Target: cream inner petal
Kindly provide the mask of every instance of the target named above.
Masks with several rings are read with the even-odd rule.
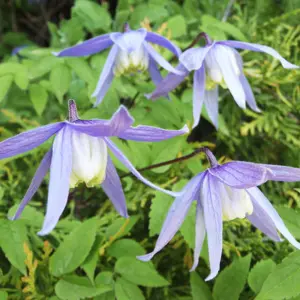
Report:
[[[244,218],[248,215],[251,215],[253,212],[253,205],[250,197],[247,192],[243,189],[235,189],[225,185],[224,184],[220,193],[222,205],[223,220],[232,220],[236,218]]]
[[[149,56],[143,45],[137,49],[134,50],[129,53],[126,51],[120,49],[117,55],[114,68],[114,73],[117,77],[125,73],[130,73],[141,72],[147,70],[149,63]]]
[[[104,140],[97,137],[93,137],[83,133],[74,132],[72,135],[72,145],[73,149],[72,156],[72,171],[70,179],[70,188],[74,187],[83,181],[89,187],[101,184],[105,178],[107,162],[107,146]]]
[[[237,75],[240,75],[240,71],[234,50],[228,47],[224,46],[217,45],[216,47],[207,53],[207,54],[204,61],[205,65],[207,79],[206,80],[206,89],[209,90],[214,89],[219,83],[223,88],[227,88],[227,87],[224,81],[224,75],[216,59],[215,55],[222,55],[223,59],[225,60],[225,59],[229,60],[230,64],[234,71]],[[217,53],[217,52],[221,52],[222,53]]]

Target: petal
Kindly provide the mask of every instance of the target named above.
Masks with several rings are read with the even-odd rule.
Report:
[[[251,109],[257,112],[261,112],[256,103],[256,101],[250,85],[246,77],[243,72],[243,61],[241,55],[237,52],[239,51],[234,50],[234,52],[238,65],[239,68],[241,72],[240,73],[239,78],[244,90],[246,97],[246,101],[248,105],[249,105]]]
[[[278,181],[282,181],[291,182],[300,181],[300,168],[296,168],[285,166],[276,165],[262,164],[256,164],[267,169],[267,174],[268,180]]]
[[[149,99],[155,99],[159,97],[163,96],[177,87],[185,78],[189,73],[185,68],[184,66],[180,64],[175,68],[178,70],[184,74],[185,75],[177,75],[173,73],[169,73],[157,86],[154,92],[145,96]]]
[[[157,65],[155,61],[150,57],[149,59],[149,63],[148,70],[150,74],[150,76],[152,80],[156,86],[159,85],[159,84],[163,79],[161,75]],[[171,100],[170,99],[167,92],[164,96],[169,100]]]
[[[175,68],[162,56],[157,52],[154,49],[149,43],[145,42],[143,44],[148,53],[150,57],[154,60],[162,67],[166,70],[175,74],[180,75],[184,75],[184,73],[179,70]]]
[[[110,34],[106,34],[88,40],[72,47],[67,48],[59,52],[55,52],[53,53],[54,55],[59,57],[68,56],[85,56],[93,54],[100,52],[109,47],[113,44],[113,42],[110,38]]]
[[[122,104],[114,114],[110,120],[92,120],[86,123],[86,121],[82,121],[74,123],[68,123],[68,126],[77,131],[93,136],[97,137],[110,136],[118,136],[127,129],[130,128],[134,121],[134,120],[131,116],[126,108]]]
[[[101,186],[108,197],[112,202],[115,208],[119,213],[123,217],[127,218],[128,216],[125,198],[120,179],[115,167],[109,155],[108,156],[106,172],[106,176]]]
[[[14,156],[31,150],[37,147],[43,143],[60,130],[66,125],[63,121],[58,123],[50,124],[51,125],[42,126],[32,130],[27,131],[5,140],[0,143],[0,159],[2,159]]]
[[[48,198],[46,214],[42,230],[37,234],[41,235],[45,235],[49,233],[56,225],[67,203],[69,191],[70,179],[71,172],[72,168],[72,156],[71,129],[67,126],[58,133],[54,141],[53,146],[53,152],[50,170],[50,176]]]
[[[102,71],[96,88],[92,95],[92,97],[97,97],[97,99],[94,105],[95,106],[96,106],[101,103],[105,94],[111,83],[114,75],[113,74],[113,68],[118,51],[118,48],[115,44],[111,49],[108,56]]]
[[[210,274],[205,280],[207,281],[213,279],[217,275],[220,268],[220,264],[222,252],[222,232],[223,228],[222,219],[222,208],[221,201],[219,193],[219,182],[212,176],[208,173],[205,177],[202,183],[200,191],[200,200],[203,206],[204,210],[204,218],[205,224],[208,240],[208,247],[210,266]]]
[[[194,262],[192,267],[190,270],[190,271],[194,271],[196,268],[198,264],[201,251],[205,237],[205,232],[206,234],[205,227],[204,216],[202,207],[201,206],[200,202],[199,200],[197,204],[196,217],[196,222],[195,227],[196,225],[195,241],[194,258]]]
[[[190,72],[193,70],[198,70],[203,64],[205,57],[210,50],[214,47],[214,43],[213,45],[205,47],[197,48],[192,48],[185,51],[180,55],[179,60],[181,64],[185,66],[186,69]]]
[[[169,50],[177,56],[178,56],[182,53],[181,52],[180,48],[166,38],[156,33],[151,32],[147,32],[146,37],[146,41],[157,44]]]
[[[247,189],[248,194],[254,199],[255,199],[256,203],[265,211],[274,223],[277,228],[281,233],[292,245],[298,249],[300,249],[300,243],[296,241],[296,240],[289,231],[285,225],[283,221],[279,215],[270,202],[258,188],[254,187],[254,188]]]
[[[246,98],[244,90],[242,85],[239,79],[239,76],[234,68],[232,60],[236,60],[234,55],[233,50],[228,47],[220,45],[216,45],[213,50],[213,53],[223,75],[224,80],[233,97],[236,102],[242,109],[246,109]],[[239,73],[244,72],[239,67]]]
[[[174,192],[163,189],[157,186],[151,182],[149,181],[140,174],[127,158],[117,147],[110,139],[106,138],[104,138],[109,148],[118,160],[122,162],[127,169],[140,180],[147,185],[153,188],[154,189],[158,190],[167,194],[175,197],[179,195],[179,193]]]
[[[200,69],[194,72],[193,83],[193,117],[194,119],[193,128],[197,126],[200,120],[200,117],[204,100],[205,88],[205,71],[204,64]]]
[[[153,256],[169,243],[181,226],[190,208],[192,201],[196,199],[199,192],[199,186],[203,177],[205,173],[200,173],[190,180],[181,193],[174,201],[169,210],[166,218],[162,227],[160,234],[156,243],[154,251],[148,254],[141,256],[136,257],[143,261],[147,261],[151,260]]]
[[[248,188],[260,185],[268,180],[268,176],[266,168],[263,167],[258,164],[251,163],[247,162],[237,161],[232,161],[216,167],[208,169],[211,174],[216,177],[225,184],[232,187],[237,188]]]
[[[259,204],[256,200],[256,199],[251,196],[250,195],[253,207],[253,212],[252,214],[247,216],[247,218],[252,224],[266,235],[271,239],[276,242],[278,242],[282,241],[282,240],[278,234],[277,229],[274,223],[267,213],[264,210]]]
[[[263,52],[268,54],[279,60],[284,68],[291,69],[299,68],[299,66],[290,63],[281,56],[277,51],[270,47],[263,45],[251,43],[242,42],[238,41],[219,41],[218,44],[224,45],[230,47],[258,52]]]
[[[133,30],[123,33],[111,33],[110,37],[114,43],[124,51],[128,52],[132,52],[133,51],[140,48],[144,41],[146,37],[147,33],[146,29],[142,28],[138,30]]]
[[[189,132],[187,125],[185,125],[182,129],[178,130],[167,130],[156,127],[139,125],[136,127],[132,127],[124,131],[120,134],[119,135],[120,138],[128,140],[140,141],[153,142],[161,141],[185,134]]]
[[[218,129],[218,86],[212,90],[207,90],[205,91],[204,102],[207,112],[208,115],[214,126]]]
[[[52,156],[52,149],[50,149],[46,154],[40,164],[35,174],[27,191],[18,208],[15,214],[11,219],[11,220],[15,220],[19,218],[21,214],[25,207],[34,195],[38,189],[47,173],[50,167]]]

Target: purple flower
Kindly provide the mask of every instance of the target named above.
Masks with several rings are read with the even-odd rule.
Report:
[[[153,43],[168,49],[177,56],[181,55],[181,50],[171,42],[162,36],[158,34],[150,32],[143,28],[136,30],[130,30],[129,26],[125,24],[125,33],[115,32],[99,36],[86,41],[78,45],[66,49],[54,54],[60,57],[65,56],[84,56],[94,54],[102,51],[107,48],[112,46],[101,74],[96,88],[92,96],[96,98],[95,106],[101,103],[114,77],[127,73],[141,72],[148,69],[153,82],[157,85],[162,79],[157,64],[158,64],[169,72],[173,72],[177,74],[182,74],[177,70],[157,52],[154,49],[149,43]]]
[[[139,179],[150,187],[172,195],[174,194],[155,185],[143,177],[110,139],[114,136],[127,140],[155,142],[168,139],[189,132],[186,126],[180,130],[166,130],[154,127],[140,125],[136,127],[131,126],[134,121],[125,107],[121,106],[110,120],[80,120],[77,115],[75,101],[69,100],[69,121],[60,122],[40,127],[20,134],[16,136],[0,142],[0,159],[11,157],[31,150],[40,145],[54,135],[56,135],[52,147],[46,154],[37,170],[31,183],[13,219],[19,218],[21,213],[38,189],[49,168],[50,168],[50,177],[47,209],[43,227],[39,234],[44,235],[49,233],[56,225],[67,203],[70,188],[75,187],[78,183],[83,182],[89,187],[101,185],[104,191],[110,199],[118,212],[124,217],[128,217],[125,199],[120,179],[108,153],[108,149]]]
[[[179,58],[180,63],[176,69],[185,73],[184,75],[172,74],[168,74],[166,78],[161,81],[154,92],[146,97],[154,99],[167,93],[179,85],[190,72],[194,70],[193,85],[193,108],[194,128],[199,123],[203,102],[205,106],[209,117],[216,128],[218,128],[218,86],[220,85],[224,88],[228,88],[237,104],[244,110],[246,107],[246,101],[252,110],[259,112],[252,90],[243,72],[243,62],[240,55],[235,48],[267,53],[280,61],[283,67],[288,69],[299,68],[299,67],[290,63],[286,60],[276,51],[272,48],[267,46],[237,41],[222,41],[212,42],[206,34],[204,34],[207,44],[205,47],[191,48],[182,53]]]
[[[154,251],[146,255],[137,257],[141,260],[148,261],[170,241],[179,229],[185,218],[193,201],[197,200],[196,217],[196,230],[194,256],[194,263],[191,269],[191,272],[197,267],[201,250],[205,236],[207,233],[210,267],[210,274],[205,280],[209,280],[215,277],[219,270],[222,251],[222,220],[232,220],[236,218],[247,218],[252,224],[263,232],[271,239],[275,241],[282,241],[279,236],[277,230],[296,248],[300,249],[300,245],[287,229],[282,220],[272,205],[257,186],[262,184],[269,180],[291,182],[296,181],[300,181],[300,169],[296,168],[274,165],[259,164],[247,162],[234,161],[219,165],[213,155],[208,149],[203,148],[211,164],[210,168],[191,179],[176,198],[169,211],[156,244]]]

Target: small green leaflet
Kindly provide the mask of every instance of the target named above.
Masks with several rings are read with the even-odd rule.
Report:
[[[91,250],[95,239],[98,221],[95,217],[86,221],[72,231],[59,246],[55,252],[51,257],[49,266],[51,274],[57,277],[69,273],[73,271],[83,263]]]
[[[277,265],[273,272],[268,276],[263,285],[259,294],[255,300],[270,300],[268,299],[276,300],[289,299],[298,296],[300,293],[300,284],[299,286],[300,278],[300,251],[295,251],[283,260],[281,264]]]
[[[141,290],[134,284],[129,282],[121,277],[116,280],[115,288],[115,292],[117,300],[145,300],[145,299]]]
[[[200,300],[198,299],[205,300],[213,300],[212,294],[209,288],[205,282],[203,280],[196,272],[192,272],[190,276],[191,293],[192,293],[193,300]]]
[[[107,254],[116,258],[118,258],[126,256],[130,256],[135,257],[139,255],[142,255],[146,253],[145,249],[137,242],[133,240],[129,239],[122,239],[114,242],[107,250]]]
[[[27,236],[27,232],[25,224],[23,220],[9,221],[11,220],[0,220],[0,247],[11,264],[15,267],[24,275],[26,274],[26,270],[25,263],[26,256],[24,250],[24,243],[28,243]]]
[[[143,262],[133,257],[121,257],[116,263],[115,267],[115,271],[121,275],[127,280],[135,284],[144,286],[149,287],[160,287],[169,285],[168,281],[161,276],[155,269],[151,262]]]
[[[92,286],[87,278],[72,275],[59,280],[55,286],[55,290],[56,294],[60,299],[65,300],[75,300],[84,299],[92,297],[106,293],[113,289],[109,286],[105,285],[96,287]]]
[[[249,270],[251,258],[251,254],[241,258],[237,258],[231,265],[227,267],[222,271],[219,274],[216,278],[215,284],[213,290],[213,295],[215,300],[238,300],[246,282]]]
[[[249,274],[248,281],[248,283],[251,288],[256,294],[260,291],[262,287],[264,282],[270,273],[275,269],[276,265],[271,259],[266,259],[268,260],[263,260],[257,263],[251,270]]]

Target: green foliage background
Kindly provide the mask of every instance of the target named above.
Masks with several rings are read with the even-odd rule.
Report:
[[[119,217],[100,187],[89,189],[82,185],[70,193],[69,204],[55,230],[43,239],[35,235],[41,226],[46,205],[48,177],[19,220],[14,222],[7,221],[7,215],[11,215],[21,200],[44,153],[52,145],[50,140],[37,149],[20,157],[0,161],[0,299],[86,299],[109,300],[176,299],[180,300],[213,299],[219,300],[252,299],[300,299],[300,254],[286,241],[274,244],[243,219],[224,223],[224,238],[221,271],[216,279],[207,283],[203,280],[209,273],[207,249],[203,251],[197,271],[189,274],[194,242],[195,206],[190,212],[182,227],[170,244],[149,263],[140,262],[134,257],[152,250],[172,199],[147,187],[132,177],[122,179],[131,218],[127,221]],[[158,126],[169,129],[181,128],[185,123],[192,125],[192,83],[190,77],[171,94],[172,102],[161,99],[155,102],[148,101],[144,96],[155,88],[146,74],[116,78],[103,103],[97,108],[91,108],[94,101],[90,96],[95,86],[108,51],[85,58],[56,58],[51,53],[94,36],[113,31],[121,31],[124,22],[128,20],[132,28],[137,29],[143,25],[170,38],[184,50],[200,31],[205,31],[214,39],[233,39],[268,45],[276,49],[287,59],[300,66],[300,0],[259,1],[172,0],[125,0],[106,2],[84,0],[70,1],[27,1],[15,0],[0,4],[0,123],[0,141],[36,126],[66,119],[67,113],[67,99],[76,99],[81,118],[109,118],[122,102],[127,106],[138,124]],[[260,114],[238,108],[227,90],[222,90],[220,100],[220,128],[217,133],[207,119],[205,110],[200,124],[190,135],[159,143],[143,143],[115,141],[136,167],[140,168],[192,152],[195,148],[205,145],[212,148],[221,162],[230,159],[287,165],[300,167],[300,99],[300,70],[286,70],[276,61],[264,54],[243,51],[244,70],[252,86],[259,106],[264,111]],[[295,237],[300,239],[300,183],[270,183],[263,185],[262,189],[273,203]],[[195,174],[207,167],[207,161],[201,155],[184,162],[144,172],[145,176],[157,184],[177,191]],[[11,55],[12,48],[27,44],[17,55]],[[120,174],[127,172],[121,164],[115,161]],[[163,56],[171,60],[172,54],[162,51]]]

